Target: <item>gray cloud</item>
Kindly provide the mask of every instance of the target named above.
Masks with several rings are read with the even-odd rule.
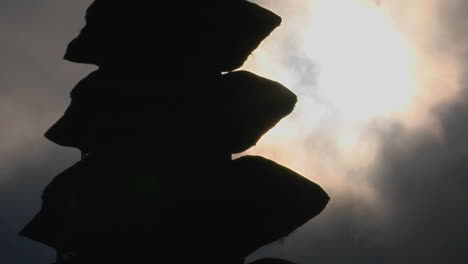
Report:
[[[77,152],[49,144],[42,136],[43,132],[61,115],[69,101],[68,96],[69,91],[73,86],[91,67],[74,65],[61,60],[67,42],[77,34],[83,22],[83,12],[90,1],[46,1],[24,0],[12,1],[8,0],[0,2],[0,30],[2,37],[0,44],[0,56],[3,60],[0,64],[0,122],[2,129],[0,137],[0,262],[5,264],[52,263],[54,259],[54,252],[46,247],[18,236],[17,233],[39,208],[42,188],[58,173],[74,162],[78,157]]]
[[[385,124],[383,129],[376,128],[381,143],[378,161],[370,171],[372,183],[382,202],[378,210],[366,201],[345,192],[330,194],[333,200],[324,213],[288,238],[284,244],[277,244],[265,248],[254,257],[271,255],[295,260],[301,263],[432,263],[436,264],[449,263],[468,263],[468,194],[465,190],[468,186],[468,143],[465,138],[468,133],[468,97],[464,95],[454,102],[438,106],[435,110],[442,124],[443,139],[427,131],[409,132],[399,123]]]
[[[1,214],[0,219],[0,260],[4,263],[52,263],[55,254],[47,247],[20,237],[17,234],[27,221],[29,221],[35,212],[39,209],[41,192],[44,187],[52,178],[56,174],[71,164],[78,157],[72,153],[53,147],[42,147],[39,152],[32,155],[28,155],[28,150],[24,149],[16,154],[16,158],[10,164],[9,176],[7,180],[2,180],[0,186],[0,210]]]

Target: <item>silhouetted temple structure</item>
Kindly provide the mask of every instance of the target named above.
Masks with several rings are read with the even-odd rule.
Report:
[[[46,133],[46,137],[57,144],[81,149],[82,159],[53,179],[43,192],[42,209],[20,233],[58,250],[57,263],[127,263],[242,264],[247,256],[262,246],[285,237],[321,212],[330,198],[319,186],[285,167],[259,156],[246,156],[232,161],[232,154],[242,152],[255,145],[261,136],[292,111],[296,102],[296,95],[280,84],[246,71],[236,71],[259,45],[281,22],[281,18],[258,5],[242,0],[193,1],[95,0],[86,13],[86,26],[67,48],[65,59],[78,63],[96,64],[99,68],[80,81],[71,92],[71,104],[60,119]],[[283,260],[265,259],[254,262],[260,264],[291,263]]]

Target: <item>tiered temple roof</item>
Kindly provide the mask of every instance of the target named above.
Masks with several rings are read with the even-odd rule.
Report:
[[[156,263],[201,263],[242,264],[247,256],[262,246],[285,237],[321,212],[330,199],[321,187],[291,170],[263,157],[247,156],[233,160],[230,155],[245,151],[255,145],[266,132],[293,111],[297,98],[290,90],[278,83],[245,71],[235,71],[273,30],[280,25],[282,19],[270,11],[244,0],[202,1],[96,0],[87,11],[85,27],[67,48],[65,59],[73,62],[95,64],[100,68],[81,80],[71,92],[71,103],[65,113],[45,134],[48,139],[60,145],[80,149],[83,155],[81,160],[54,178],[44,191],[42,209],[20,234],[57,249],[61,263],[136,263],[150,259]],[[255,263],[290,263],[282,260],[265,259]]]

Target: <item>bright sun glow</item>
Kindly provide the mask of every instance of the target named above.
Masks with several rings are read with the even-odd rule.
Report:
[[[262,141],[269,145],[286,140],[294,134],[316,130],[324,116],[337,120],[338,125],[335,139],[343,150],[351,150],[358,142],[358,138],[365,123],[375,118],[394,114],[404,110],[408,105],[417,85],[415,80],[413,52],[409,43],[395,27],[391,17],[373,0],[310,0],[294,2],[303,6],[304,18],[296,24],[287,24],[287,16],[277,36],[295,31],[294,37],[298,39],[296,54],[313,63],[316,68],[315,82],[304,84],[297,83],[298,73],[286,66],[279,66],[278,54],[282,52],[278,46],[263,48],[256,52],[253,59],[247,64],[247,68],[283,83],[298,93],[299,101],[295,113],[296,120],[283,122],[272,130]]]
[[[436,104],[452,99],[457,94],[460,71],[456,58],[437,49],[437,41],[440,37],[437,27],[437,7],[432,1],[382,0],[379,6],[375,0],[255,0],[262,5],[280,14],[285,21],[255,52],[244,68],[282,83],[297,94],[299,101],[294,112],[283,120],[263,137],[257,146],[249,150],[248,154],[262,155],[289,167],[324,186],[331,194],[358,197],[375,205],[379,204],[379,197],[372,184],[372,168],[378,155],[380,129],[396,121],[409,132],[421,129],[439,136],[438,121],[431,111]]]
[[[350,189],[359,186],[356,192],[373,197],[372,191],[356,183],[366,181],[363,174],[358,173],[350,179],[349,171],[360,171],[370,166],[375,155],[375,142],[365,134],[365,125],[375,118],[392,116],[406,110],[418,85],[414,72],[414,53],[410,44],[396,28],[390,15],[373,0],[297,0],[293,2],[301,7],[301,11],[280,13],[284,18],[284,23],[262,46],[248,62],[245,68],[259,74],[281,82],[298,94],[299,102],[293,115],[282,121],[263,138],[249,153],[264,155],[311,178],[320,178],[320,182],[329,188]],[[304,71],[295,67],[295,62],[288,62],[291,57],[312,65],[313,70]],[[288,9],[287,3],[281,2],[269,3],[280,11]],[[295,50],[288,49],[291,45]]]
[[[326,0],[319,3],[316,8],[317,14],[312,18],[309,36],[304,46],[310,47],[309,55],[317,61],[320,69],[318,85],[320,94],[331,102],[333,106],[339,109],[345,120],[354,121],[361,121],[368,120],[373,116],[392,111],[403,106],[408,102],[410,94],[415,85],[412,77],[411,66],[411,59],[409,47],[403,38],[392,26],[389,19],[374,6],[362,1],[350,0]]]
[[[340,138],[345,144],[349,144],[355,127],[378,116],[389,114],[400,110],[408,104],[412,93],[416,86],[412,71],[412,60],[410,46],[401,35],[393,26],[390,19],[371,1],[347,0],[322,0],[315,5],[315,12],[310,21],[310,29],[305,40],[304,46],[308,56],[318,64],[319,71],[317,84],[319,97],[335,109],[345,128]]]

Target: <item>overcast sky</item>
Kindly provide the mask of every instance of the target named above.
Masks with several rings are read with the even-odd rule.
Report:
[[[330,125],[326,118],[321,118],[320,124],[328,125],[324,131],[318,125],[308,129],[305,136],[292,143],[302,145],[300,152],[311,159],[331,160],[344,169],[338,184],[327,176],[305,175],[321,184],[330,192],[333,201],[322,214],[281,242],[264,248],[251,257],[277,256],[301,263],[447,263],[456,264],[468,263],[468,174],[468,92],[465,63],[468,59],[468,2],[463,0],[426,0],[429,17],[416,21],[420,12],[412,5],[403,3],[414,0],[382,0],[382,8],[392,8],[396,27],[404,31],[410,41],[433,61],[443,55],[456,62],[458,74],[455,78],[447,73],[448,64],[439,64],[430,72],[432,83],[455,83],[458,88],[455,95],[446,100],[431,99],[431,104],[414,104],[423,107],[434,122],[413,129],[408,127],[406,118],[375,118],[366,123],[366,129],[377,142],[371,163],[358,169],[340,164],[339,151],[330,134],[336,126]],[[44,131],[61,116],[69,102],[69,90],[94,67],[69,63],[61,60],[66,45],[79,31],[84,22],[84,13],[91,0],[60,1],[18,0],[0,1],[0,25],[2,36],[0,43],[0,123],[2,130],[0,134],[0,262],[5,264],[52,263],[55,254],[44,246],[17,236],[18,232],[39,209],[41,191],[52,178],[80,158],[77,151],[56,146],[42,138]],[[317,61],[302,56],[294,43],[306,29],[300,28],[301,20],[309,14],[303,10],[304,0],[278,0],[258,0],[285,18],[282,27],[264,44],[266,49],[281,50],[281,55],[273,59],[279,69],[289,69],[295,77],[274,76],[277,70],[265,71],[270,78],[282,81],[295,80],[296,87],[291,87],[298,95],[315,93],[303,91],[309,87],[314,91],[320,74],[320,66]],[[431,89],[430,98],[443,98],[455,92],[449,88],[437,84],[438,88]],[[282,155],[261,146],[257,151],[280,162]],[[296,124],[306,109],[299,105],[297,114],[283,122],[287,125]],[[263,64],[253,61],[247,68],[260,71]],[[260,60],[264,52],[260,49],[250,60]],[[289,147],[285,142],[277,142],[281,150]],[[318,102],[303,97],[301,101],[313,104]],[[312,170],[315,174],[323,169],[317,168]],[[368,191],[373,195],[362,195]]]

